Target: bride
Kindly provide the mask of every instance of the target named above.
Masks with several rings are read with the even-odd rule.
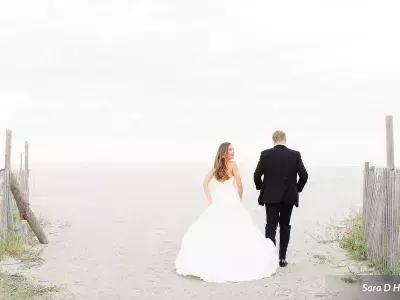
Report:
[[[181,275],[190,275],[198,277],[207,282],[235,282],[255,280],[271,276],[279,267],[276,247],[270,239],[266,239],[256,226],[242,203],[242,184],[237,165],[233,160],[234,156],[234,149],[230,143],[221,143],[215,158],[214,167],[206,176],[203,183],[204,190],[209,203],[208,207],[190,227],[183,237],[180,250],[175,261],[176,272]],[[214,180],[214,187],[211,192],[209,186],[210,181]]]

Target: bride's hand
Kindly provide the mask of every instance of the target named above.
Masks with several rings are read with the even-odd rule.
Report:
[[[243,187],[241,177],[238,168],[237,164],[235,162],[231,162],[233,163],[233,172],[236,183],[239,196],[242,202]]]

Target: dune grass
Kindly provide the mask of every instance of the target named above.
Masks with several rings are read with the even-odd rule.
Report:
[[[20,255],[20,254],[24,252],[24,248],[20,237],[8,231],[6,231],[0,235],[0,259],[4,258],[6,256],[16,257]]]
[[[0,270],[0,300],[39,300],[52,299],[52,293],[58,291],[58,288],[54,286],[46,286],[40,285],[30,280],[24,276],[16,274],[10,274]],[[35,262],[40,260],[41,250],[35,250],[34,245],[35,247],[34,235],[29,228],[28,235],[29,245],[24,245],[22,241],[21,237],[9,231],[6,231],[0,234],[0,261],[8,257],[14,258],[22,263],[27,262]]]
[[[368,251],[363,240],[362,221],[362,212],[354,212],[347,221],[346,224],[347,225],[345,231],[342,235],[339,243],[340,247],[346,250],[352,259],[365,261],[368,260]]]
[[[400,274],[392,274],[392,272],[385,267],[381,260],[379,261],[375,261],[370,258],[369,251],[364,242],[363,237],[363,217],[362,212],[358,211],[351,214],[347,221],[345,231],[341,235],[339,239],[339,244],[342,249],[346,250],[350,257],[355,260],[359,261],[363,261],[378,275],[400,275]]]
[[[6,257],[11,257],[15,259],[19,260],[23,262],[30,262],[39,261],[42,250],[35,250],[34,246],[24,245],[21,238],[21,237],[9,231],[4,231],[0,236],[0,260]]]

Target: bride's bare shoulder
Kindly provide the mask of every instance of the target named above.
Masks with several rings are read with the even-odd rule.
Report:
[[[231,168],[229,169],[236,168],[237,167],[237,163],[235,161],[231,160],[232,161],[228,161],[227,164],[227,168]]]
[[[232,174],[236,171],[235,170],[239,169],[237,167],[237,163],[234,161],[228,161],[226,167],[227,165],[227,169],[228,173]]]

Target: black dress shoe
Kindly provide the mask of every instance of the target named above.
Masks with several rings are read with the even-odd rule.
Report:
[[[292,226],[288,225],[280,228],[280,236],[279,255],[279,263],[281,267],[285,267],[287,265],[286,256],[288,245],[289,244],[291,227]]]
[[[286,267],[288,263],[285,259],[280,259],[279,262],[280,267]]]

